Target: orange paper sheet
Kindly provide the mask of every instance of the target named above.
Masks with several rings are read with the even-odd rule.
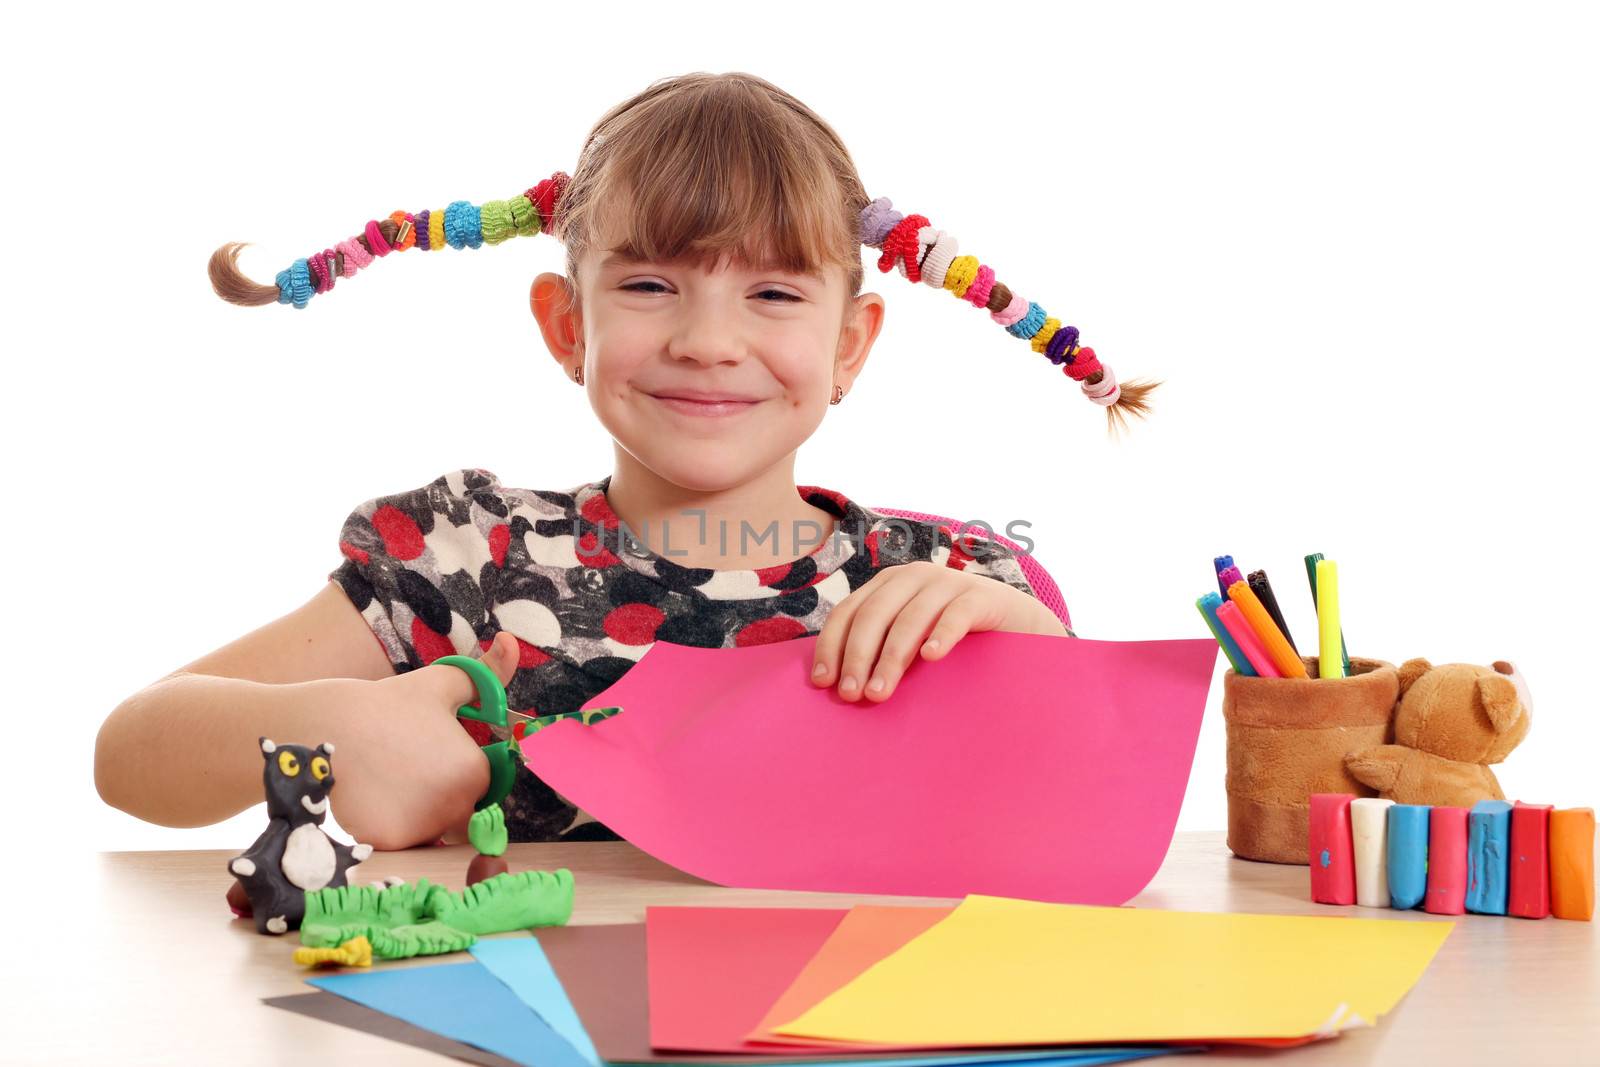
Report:
[[[817,1044],[816,1039],[803,1040],[774,1033],[771,1028],[803,1013],[923,933],[955,910],[949,907],[899,907],[866,905],[853,908],[747,1038],[754,1042]]]

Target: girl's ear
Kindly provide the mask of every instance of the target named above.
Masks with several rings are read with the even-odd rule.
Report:
[[[846,310],[841,329],[835,365],[837,381],[848,390],[853,380],[861,371],[872,346],[882,327],[886,304],[879,294],[867,292],[852,299]]]
[[[572,298],[567,281],[562,275],[546,272],[540,274],[533,282],[530,291],[530,305],[545,343],[554,358],[565,367],[581,358],[578,339],[581,333],[581,318]]]

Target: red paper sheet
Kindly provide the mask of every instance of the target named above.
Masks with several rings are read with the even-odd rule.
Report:
[[[588,706],[622,706],[623,712],[593,726],[559,721],[522,742],[529,767],[555,790],[655,857],[705,879],[733,886],[960,898],[971,893],[1090,904],[1122,904],[1145,887],[1164,857],[1184,793],[1218,647],[1212,639],[1116,642],[987,631],[966,636],[942,661],[913,663],[889,701],[850,703],[808,681],[816,637],[736,649],[699,649],[657,641],[635,666]]]
[[[745,1038],[847,914],[845,909],[652,907],[646,909],[650,1039],[652,1048],[664,1050],[740,1053],[768,1051],[804,1052],[809,1046],[802,1039],[783,1051],[751,1044]],[[837,1056],[837,1046],[824,1049]]]

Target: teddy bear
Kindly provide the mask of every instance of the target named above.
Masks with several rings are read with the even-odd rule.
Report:
[[[1498,782],[1488,765],[1503,761],[1529,731],[1531,704],[1526,683],[1513,664],[1498,660],[1490,667],[1456,663],[1434,666],[1426,658],[1414,658],[1399,667],[1399,697],[1393,718],[1394,743],[1355,750],[1345,757],[1346,768],[1357,779],[1397,803],[1470,807],[1480,799],[1505,799]]]

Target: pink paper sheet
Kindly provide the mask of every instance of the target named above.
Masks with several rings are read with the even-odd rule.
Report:
[[[970,893],[1102,905],[1124,904],[1147,884],[1164,857],[1183,797],[1218,648],[1212,639],[1116,642],[987,631],[966,636],[942,661],[914,663],[885,703],[847,702],[808,681],[816,637],[736,649],[699,649],[657,641],[636,665],[588,706],[622,706],[622,713],[591,726],[563,720],[524,740],[527,765],[552,788],[652,855],[698,877],[731,886],[958,898]]]

